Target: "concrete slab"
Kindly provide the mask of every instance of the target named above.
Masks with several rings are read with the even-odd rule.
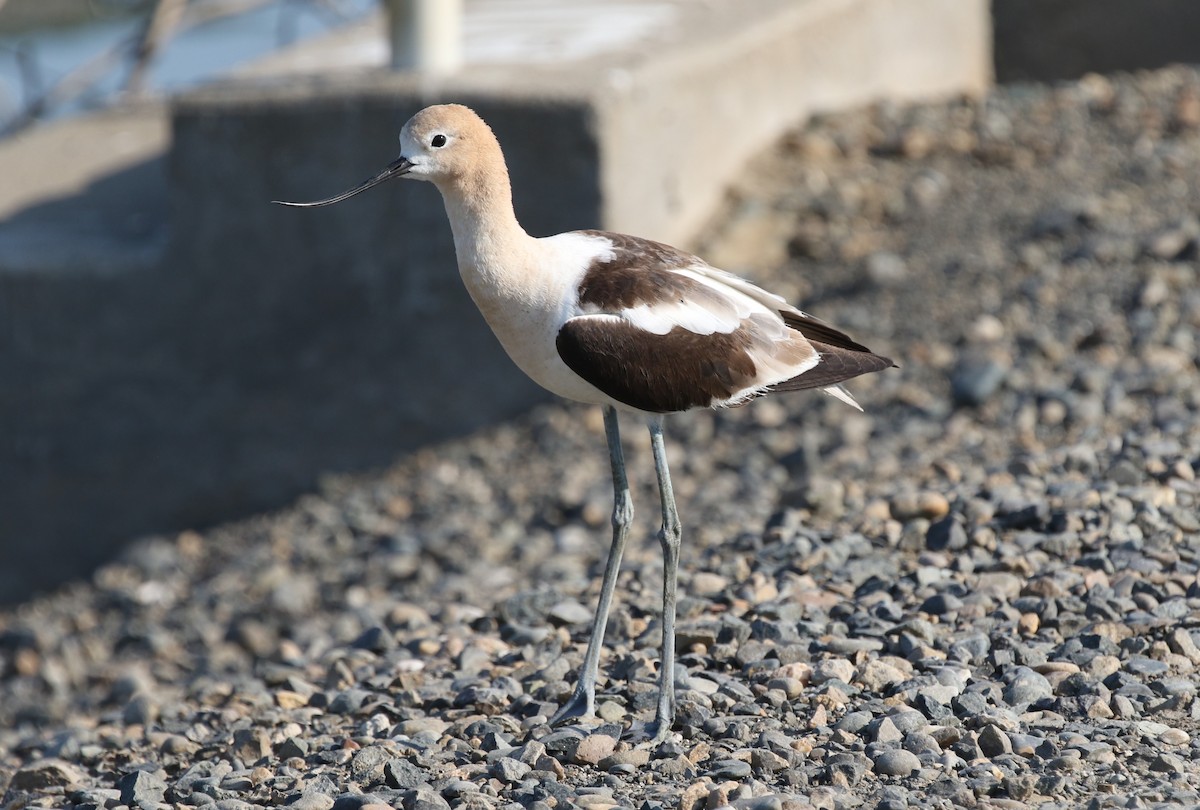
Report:
[[[898,101],[984,91],[992,78],[988,0],[757,0],[752,4],[728,0],[590,0],[569,4],[548,0],[469,2],[464,22],[464,70],[437,81],[379,73],[387,61],[383,20],[378,17],[322,40],[285,51],[238,74],[261,83],[242,86],[238,107],[274,103],[279,87],[267,79],[286,80],[297,93],[352,98],[356,92],[375,98],[394,97],[397,113],[437,100],[485,97],[518,105],[556,99],[590,107],[601,195],[600,219],[591,225],[672,241],[684,241],[693,235],[747,159],[813,112],[843,109],[885,98]],[[223,90],[189,97],[183,109],[222,104]]]

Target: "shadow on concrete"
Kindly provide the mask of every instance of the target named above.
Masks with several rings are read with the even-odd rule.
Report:
[[[1076,78],[1088,72],[1106,72],[1151,69],[1178,62],[1189,63],[1200,62],[1200,3],[1188,0],[993,0],[994,48],[996,79],[1002,82],[1030,80],[1043,81]]]
[[[137,536],[202,526],[275,508],[313,487],[321,473],[379,468],[403,452],[514,416],[547,396],[514,369],[468,299],[453,267],[429,259],[453,250],[440,199],[426,184],[400,184],[322,215],[270,206],[287,188],[246,188],[211,195],[211,203],[246,207],[245,233],[215,233],[206,227],[204,207],[174,200],[168,214],[162,161],[151,161],[99,180],[79,196],[30,207],[0,224],[0,249],[52,249],[57,237],[61,256],[35,255],[51,265],[32,272],[0,267],[0,599],[10,603],[92,571]],[[330,173],[353,183],[394,144],[394,133],[355,142],[379,145],[378,157],[356,153],[331,161]],[[181,165],[179,157],[164,168],[169,174],[192,173],[218,184],[237,168]],[[415,220],[428,225],[407,232],[396,225]],[[130,217],[143,230],[120,232]]]

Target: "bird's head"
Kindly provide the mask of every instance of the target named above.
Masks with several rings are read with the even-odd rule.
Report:
[[[500,171],[504,170],[503,158],[496,138],[489,126],[470,108],[455,104],[429,106],[416,114],[405,124],[400,133],[401,155],[377,174],[352,189],[327,199],[306,203],[284,202],[280,204],[296,207],[317,207],[339,202],[393,178],[404,177],[430,181],[444,190],[472,174],[488,167],[498,166]]]

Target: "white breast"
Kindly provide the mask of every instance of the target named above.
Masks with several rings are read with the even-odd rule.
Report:
[[[510,256],[504,267],[460,268],[468,291],[508,355],[524,373],[544,388],[559,396],[584,403],[623,406],[580,378],[563,363],[556,348],[556,338],[566,320],[579,315],[578,288],[584,273],[595,261],[604,261],[611,257],[612,249],[607,239],[574,232],[568,232],[545,238],[531,239],[520,257]]]

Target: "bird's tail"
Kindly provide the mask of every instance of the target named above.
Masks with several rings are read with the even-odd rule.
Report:
[[[825,393],[847,404],[861,412],[864,410],[843,385],[838,384],[820,389]]]

